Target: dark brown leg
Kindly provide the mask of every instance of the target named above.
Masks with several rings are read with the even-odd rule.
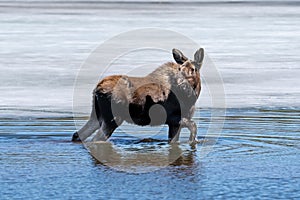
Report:
[[[89,119],[86,124],[73,134],[72,139],[73,142],[78,142],[83,141],[91,135],[98,129],[100,128],[101,121],[98,121],[102,119],[100,119],[98,120],[96,113],[96,106],[95,102],[96,100],[94,96],[93,100],[92,111]]]
[[[114,121],[110,121],[112,122],[102,122],[101,126],[99,130],[95,136],[94,135],[93,141],[105,141],[111,136],[114,131],[118,126],[116,122]]]
[[[169,128],[168,139],[169,143],[171,143],[178,142],[181,129],[180,125],[178,124],[169,124]]]

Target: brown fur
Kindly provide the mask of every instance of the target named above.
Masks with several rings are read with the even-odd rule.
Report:
[[[145,77],[129,77],[125,75],[114,75],[106,77],[99,82],[94,92],[97,93],[103,93],[111,95],[112,99],[117,102],[138,104],[141,105],[145,103],[147,95],[151,98],[155,103],[164,101],[168,97],[172,84],[176,84],[179,85],[187,81],[195,92],[197,97],[199,96],[201,88],[200,74],[195,72],[195,75],[186,79],[182,77],[179,71],[180,65],[172,62],[168,62],[161,66],[153,72]],[[185,73],[190,73],[192,65],[191,63],[187,63],[187,65],[184,69]]]

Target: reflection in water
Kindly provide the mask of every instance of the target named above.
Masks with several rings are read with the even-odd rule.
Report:
[[[110,142],[90,142],[85,144],[92,156],[96,159],[98,163],[103,165],[112,167],[114,169],[126,172],[134,173],[138,173],[154,171],[171,165],[174,166],[186,165],[189,166],[193,165],[194,158],[195,154],[196,147],[192,148],[187,145],[174,144],[170,144],[158,142],[151,142],[141,145],[137,145],[134,141],[131,145],[127,143],[125,149],[123,144],[114,144]],[[134,148],[130,147],[130,146],[134,145]]]
[[[185,153],[181,154],[179,158],[172,163],[169,164],[172,166],[187,166],[189,167],[194,165],[195,164],[195,160],[196,154],[194,150],[189,150],[191,151],[186,151]]]

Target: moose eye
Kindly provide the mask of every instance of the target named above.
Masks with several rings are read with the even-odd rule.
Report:
[[[190,70],[193,72],[196,70],[193,68]]]

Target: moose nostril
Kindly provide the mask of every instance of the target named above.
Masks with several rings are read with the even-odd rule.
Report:
[[[181,71],[181,68],[179,66],[178,70]]]

